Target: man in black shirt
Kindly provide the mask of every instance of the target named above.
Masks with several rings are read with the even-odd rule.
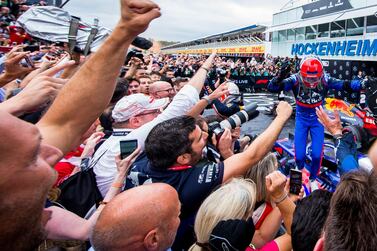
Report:
[[[195,214],[203,200],[211,193],[214,188],[234,177],[241,176],[246,173],[248,169],[259,161],[269,152],[280,133],[285,123],[289,118],[292,112],[292,107],[286,102],[281,102],[277,108],[277,116],[267,129],[252,143],[248,149],[241,153],[233,155],[223,162],[215,163],[201,158],[203,149],[206,144],[208,135],[197,126],[194,118],[187,116],[183,116],[171,119],[161,123],[154,127],[150,133],[145,143],[145,153],[138,158],[132,168],[128,177],[126,187],[127,189],[136,186],[144,184],[160,182],[169,184],[177,190],[182,204],[181,219],[181,231],[187,223],[186,220],[192,218]],[[182,245],[182,241],[177,241],[181,236],[179,229],[176,242]]]

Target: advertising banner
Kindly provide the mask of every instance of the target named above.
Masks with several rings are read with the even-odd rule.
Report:
[[[356,40],[340,41],[322,42],[300,43],[293,44],[291,48],[291,55],[300,55],[298,56],[307,55],[312,55],[312,54],[320,56],[348,56],[346,57],[362,56],[375,57],[377,54],[377,39],[366,39],[362,40]]]
[[[305,5],[302,6],[303,10],[303,14],[301,18],[303,19],[320,16],[345,10],[353,8],[349,1],[350,0],[321,0]]]
[[[250,76],[240,76],[234,77],[233,75],[232,80],[238,86],[240,91],[242,92],[251,93],[255,91],[263,90],[267,90],[267,85],[269,81],[271,78],[270,76],[254,76],[256,77]]]
[[[217,54],[240,54],[238,55],[247,54],[261,54],[265,53],[265,46],[263,45],[249,45],[251,46],[233,47],[219,48],[213,49],[209,48],[199,49],[195,49],[181,50],[177,51],[177,53],[182,54],[208,54],[212,53],[213,50],[215,50]]]

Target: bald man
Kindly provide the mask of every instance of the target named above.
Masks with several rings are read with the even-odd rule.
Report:
[[[165,81],[156,81],[149,86],[149,93],[152,97],[157,99],[162,98],[169,97],[171,101],[172,100],[176,93],[174,89],[171,84]]]
[[[155,183],[137,187],[126,191],[120,194],[107,205],[102,212],[95,226],[91,238],[91,242],[95,251],[130,250],[136,251],[141,250],[147,250],[160,251],[170,248],[175,238],[176,232],[180,223],[179,217],[180,211],[180,204],[176,190],[167,184]]]

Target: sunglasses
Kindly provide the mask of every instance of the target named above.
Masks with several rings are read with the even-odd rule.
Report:
[[[139,114],[135,116],[137,117],[138,116],[142,116],[150,114],[161,113],[161,110],[159,109],[155,109],[153,110],[147,111]]]

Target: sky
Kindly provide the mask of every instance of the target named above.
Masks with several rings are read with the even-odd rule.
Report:
[[[182,42],[196,39],[202,37],[233,30],[255,24],[268,25],[272,23],[272,15],[280,10],[289,0],[189,0],[154,0],[160,6],[162,15],[161,17],[153,21],[146,32],[140,36],[157,40],[174,41],[178,41]],[[84,1],[80,0],[71,0],[64,8],[72,14],[80,17],[84,20],[92,23],[93,18],[98,17],[100,21],[100,25],[111,29],[114,27],[119,17],[119,0],[88,0]]]

